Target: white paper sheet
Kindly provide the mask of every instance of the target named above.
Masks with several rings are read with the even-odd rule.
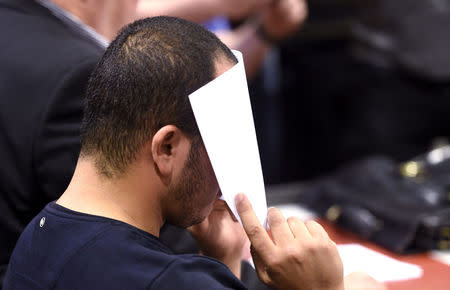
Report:
[[[449,266],[450,266],[450,250],[435,250],[429,252],[429,256],[433,259]]]
[[[265,190],[252,112],[242,54],[237,51],[233,51],[239,62],[227,71],[212,81],[191,94],[189,98],[200,132],[217,179],[224,199],[240,222],[241,222],[236,210],[234,199],[235,195],[244,192],[249,199],[262,225],[266,226],[267,207]]]
[[[399,261],[358,244],[346,244],[337,246],[344,266],[344,276],[355,271],[361,271],[367,273],[375,279],[381,282],[407,280],[421,277],[423,273],[423,269],[419,266]]]

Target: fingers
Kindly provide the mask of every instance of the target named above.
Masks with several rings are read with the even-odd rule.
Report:
[[[282,12],[285,16],[287,21],[289,21],[293,27],[292,29],[297,28],[298,28],[299,24],[305,20],[307,13],[307,9],[306,5],[304,1],[296,0],[286,0],[282,2],[284,2],[284,6],[280,8],[281,14]]]
[[[211,223],[216,225],[217,221],[222,220],[225,216],[230,215],[234,222],[235,220],[234,216],[225,201],[221,200],[216,200],[214,203],[213,208],[211,212],[208,217],[204,219],[201,223],[191,226],[187,228],[190,233],[195,236],[201,235],[201,233],[203,233],[207,232],[209,228]]]
[[[222,200],[220,200],[223,204],[223,209],[227,210],[228,214],[232,219],[234,222],[238,222],[237,217],[236,219],[235,215],[230,208],[226,202]]]
[[[306,237],[311,239],[311,235],[308,230],[304,222],[297,218],[293,217],[289,217],[287,221],[289,227],[295,238],[301,240]]]
[[[187,229],[191,235],[195,237],[200,236],[201,236],[201,233],[206,232],[209,226],[209,222],[208,219],[205,219],[205,220],[198,224],[188,227]]]
[[[237,194],[235,201],[237,210],[240,217],[246,233],[249,238],[252,245],[255,251],[257,251],[259,255],[261,255],[263,259],[268,255],[274,250],[274,246],[266,231],[261,225],[250,203],[250,202],[244,194]]]
[[[327,233],[321,225],[315,221],[311,220],[305,223],[299,219],[294,217],[290,217],[287,221],[289,227],[293,234],[296,239],[302,240],[306,238],[329,239],[330,239]]]
[[[216,200],[214,204],[213,209],[206,220],[213,224],[220,224],[224,222],[229,219],[230,219],[234,222],[238,222],[231,210],[228,206],[226,202],[223,200]]]
[[[329,237],[327,233],[321,225],[314,221],[308,221],[305,225],[312,237],[318,238],[322,238],[329,239]]]
[[[213,209],[214,210],[227,210],[229,209],[227,203],[223,200],[218,199],[214,202]]]
[[[267,284],[270,280],[269,276],[267,272],[267,267],[266,265],[261,258],[258,253],[254,248],[252,245],[250,248],[250,252],[252,256],[254,266],[256,270],[257,274],[259,278],[263,283]]]
[[[280,211],[276,208],[270,208],[268,214],[268,222],[272,236],[273,240],[276,245],[281,245],[281,246],[285,245],[294,238],[294,236],[288,224]]]

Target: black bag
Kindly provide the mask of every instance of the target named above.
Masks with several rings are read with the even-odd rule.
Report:
[[[420,251],[432,249],[450,249],[450,146],[445,146],[429,152],[413,160],[400,164],[388,158],[381,156],[376,156],[359,161],[342,168],[332,175],[316,180],[300,195],[300,202],[327,219],[363,237],[397,253],[402,253]]]

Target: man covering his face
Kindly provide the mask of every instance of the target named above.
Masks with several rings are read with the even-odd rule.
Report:
[[[12,255],[5,279],[5,289],[241,289],[246,287],[239,281],[241,252],[247,234],[252,244],[252,254],[259,277],[267,285],[283,289],[343,289],[342,265],[335,245],[320,225],[313,222],[304,224],[300,220],[291,218],[286,221],[276,209],[269,210],[268,219],[271,236],[263,229],[245,196],[239,194],[236,200],[237,208],[245,229],[234,219],[225,204],[219,200],[220,191],[190,106],[188,95],[231,68],[237,61],[234,55],[214,34],[191,22],[171,17],[156,17],[140,20],[126,27],[109,46],[91,76],[88,87],[81,133],[81,153],[71,182],[61,197],[55,202],[49,203],[30,223],[21,236]],[[194,232],[204,255],[175,255],[159,241],[160,228],[167,222],[184,227],[200,223]]]

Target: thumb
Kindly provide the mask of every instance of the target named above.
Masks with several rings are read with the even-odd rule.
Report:
[[[244,194],[240,193],[241,194],[236,195],[235,200],[237,210],[242,222],[245,231],[255,251],[264,259],[266,256],[266,254],[270,254],[274,247],[274,245],[267,233],[260,223],[253,209],[249,200]]]

